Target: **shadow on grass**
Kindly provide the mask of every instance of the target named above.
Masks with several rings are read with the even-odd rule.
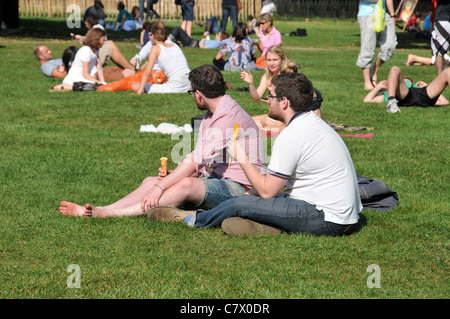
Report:
[[[81,28],[69,28],[67,25],[66,20],[62,19],[32,18],[20,19],[20,26],[19,30],[12,33],[3,34],[6,36],[17,37],[30,37],[38,39],[61,39],[66,40],[70,38],[70,33],[79,34],[83,35],[87,33],[87,29],[82,23]],[[108,39],[116,41],[133,42],[139,42],[140,36],[140,30],[130,31],[131,32],[123,31],[119,31],[107,30]]]

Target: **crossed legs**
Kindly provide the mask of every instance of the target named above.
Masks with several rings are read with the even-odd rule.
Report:
[[[132,217],[144,215],[147,212],[141,208],[141,200],[151,191],[158,179],[157,177],[146,177],[139,187],[121,199],[107,206],[94,206],[90,204],[80,205],[66,201],[61,201],[59,209],[61,213],[65,215],[76,216],[97,217],[101,218],[112,217],[120,217],[125,216]],[[182,179],[177,183],[164,191],[159,201],[159,205],[164,206],[178,207],[186,201],[195,204],[199,204],[203,201],[205,194],[205,184],[201,179],[193,177],[188,177]]]

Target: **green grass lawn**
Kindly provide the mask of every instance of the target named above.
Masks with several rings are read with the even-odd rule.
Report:
[[[446,298],[450,297],[449,266],[449,138],[444,131],[449,124],[449,107],[422,108],[403,108],[401,114],[387,114],[385,104],[365,104],[361,70],[355,64],[359,51],[359,25],[354,21],[277,22],[276,26],[283,35],[299,27],[307,29],[308,37],[282,37],[288,58],[295,60],[325,98],[322,107],[324,121],[349,125],[374,127],[374,138],[344,138],[352,156],[357,173],[382,181],[399,193],[400,205],[389,212],[364,211],[361,215],[362,227],[359,232],[347,237],[333,238],[296,235],[228,237],[219,229],[190,229],[184,225],[150,221],[146,217],[98,219],[72,218],[60,215],[58,208],[60,199],[103,206],[133,191],[146,176],[157,174],[160,156],[167,156],[179,141],[167,135],[139,132],[140,125],[167,122],[182,125],[201,113],[189,94],[139,96],[126,92],[88,92],[48,93],[50,87],[62,81],[44,77],[31,51],[35,45],[45,42],[58,58],[65,47],[72,45],[64,20],[23,19],[21,34],[0,38],[0,106],[0,298],[293,298]],[[404,66],[408,53],[430,56],[429,42],[416,39],[412,34],[398,33],[399,44],[393,58],[382,67],[378,79],[386,79],[390,66],[399,65],[406,75],[429,83],[436,75],[436,68],[427,66]],[[108,32],[108,37],[116,42],[128,59],[137,52],[138,32],[128,33]],[[212,61],[217,50],[183,49],[191,69]],[[253,102],[247,92],[229,90],[230,94],[253,116],[267,111],[265,104]],[[79,265],[82,288],[68,289],[68,265]],[[367,268],[372,264],[379,265],[381,288],[368,288],[367,281],[372,272]],[[224,72],[224,77],[235,88],[246,86],[237,73]],[[203,29],[193,26],[193,36],[199,40]],[[169,169],[177,165],[169,159]],[[170,28],[180,22],[168,22]],[[254,72],[258,80],[263,72]],[[443,95],[450,98],[448,88]]]

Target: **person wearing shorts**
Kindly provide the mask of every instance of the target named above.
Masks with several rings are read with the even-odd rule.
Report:
[[[361,46],[360,53],[357,59],[356,65],[362,69],[364,84],[364,89],[369,90],[374,88],[376,84],[378,71],[384,62],[389,61],[393,55],[397,44],[397,39],[395,31],[395,13],[393,4],[393,0],[383,0],[383,5],[386,9],[385,22],[385,27],[384,31],[378,33],[373,30],[373,19],[375,8],[377,1],[373,0],[365,1],[359,1],[358,22],[360,28]],[[373,61],[375,54],[377,41],[380,46],[380,50],[374,64]]]
[[[191,34],[192,24],[195,18],[194,17],[194,7],[195,1],[193,0],[184,0],[181,6],[182,12],[182,23],[181,28],[186,31],[186,32],[190,38]]]
[[[60,201],[60,212],[65,215],[95,217],[124,216],[139,216],[145,214],[153,207],[157,206],[170,207],[177,207],[190,206],[210,209],[225,200],[242,195],[251,188],[251,183],[237,161],[229,161],[227,150],[227,143],[234,138],[234,130],[235,124],[239,125],[239,133],[237,140],[243,144],[249,155],[250,160],[259,172],[264,173],[265,169],[265,150],[258,127],[249,114],[230,96],[226,94],[226,83],[221,72],[212,65],[203,65],[191,71],[189,77],[191,88],[189,92],[193,97],[199,110],[206,111],[199,129],[199,136],[194,150],[185,156],[181,163],[172,171],[168,170],[166,175],[161,168],[159,175],[145,178],[139,187],[123,198],[107,206],[97,207],[90,204],[80,205],[66,201]]]
[[[178,209],[173,208],[161,210],[158,206],[150,210],[148,218],[162,220],[181,220],[191,227],[208,227],[221,226],[225,233],[233,236],[249,234],[276,234],[282,231],[289,233],[304,233],[320,236],[338,236],[349,235],[356,227],[362,206],[355,169],[349,152],[341,137],[325,122],[310,111],[313,99],[313,85],[302,73],[288,73],[275,76],[268,87],[269,91],[269,116],[275,120],[282,121],[286,127],[276,139],[272,147],[271,158],[265,173],[261,174],[252,164],[239,141],[230,140],[229,149],[232,157],[237,159],[252,185],[250,194],[230,199],[209,210],[198,209],[194,212],[182,214]]]
[[[387,111],[390,113],[401,113],[399,106],[409,106],[426,107],[435,105],[444,89],[450,84],[450,69],[447,69],[442,72],[428,85],[424,83],[418,87],[408,87],[405,83],[401,69],[396,66],[391,68],[388,77],[388,83],[387,87],[388,91],[388,98]]]
[[[435,14],[435,20],[434,27],[432,33],[431,43],[432,55],[435,60],[435,64],[438,75],[444,70],[444,55],[448,53],[450,46],[450,0],[436,0],[437,4]]]

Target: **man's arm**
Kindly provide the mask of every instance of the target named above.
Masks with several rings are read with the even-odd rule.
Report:
[[[393,0],[386,0],[386,6],[387,12],[391,17],[392,20],[394,24],[394,26],[396,25],[396,21],[394,5]]]
[[[251,163],[244,149],[239,142],[235,143],[233,139],[230,143],[230,149],[236,148],[235,149],[236,158],[251,184],[253,189],[256,191],[261,198],[271,198],[279,194],[283,188],[287,180],[270,174],[265,175],[261,174],[257,168]]]
[[[185,159],[180,165],[169,174],[157,182],[153,188],[144,197],[141,202],[141,207],[142,211],[148,211],[151,207],[158,206],[160,198],[164,192],[166,190],[177,183],[184,178],[193,176],[196,171],[195,163],[189,159]]]
[[[67,72],[61,70],[65,68],[64,67],[60,68],[59,66],[53,70],[51,74],[52,77],[63,79],[67,76]]]

